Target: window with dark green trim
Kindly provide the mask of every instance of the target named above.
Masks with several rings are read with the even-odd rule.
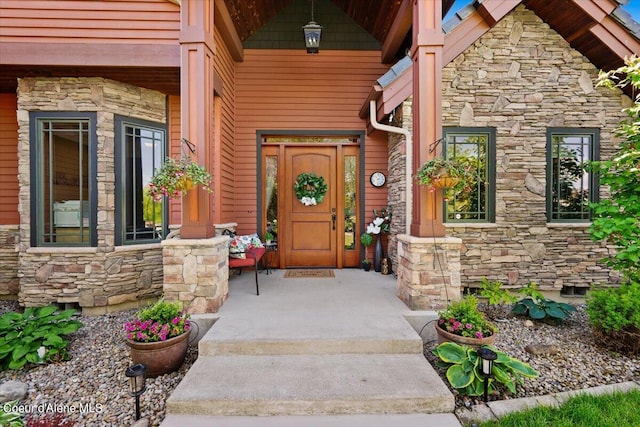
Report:
[[[599,159],[599,129],[591,128],[548,128],[547,134],[547,217],[549,222],[587,222],[591,220],[591,210],[588,203],[597,201],[598,195],[598,183],[596,174],[587,171],[583,168],[587,162]]]
[[[150,195],[148,186],[156,170],[160,168],[166,156],[167,151],[166,128],[163,124],[119,116],[115,116],[115,139],[116,201],[115,205],[116,215],[116,232],[115,245],[148,243],[160,241],[167,234],[168,212],[168,199],[158,201],[154,200]]]
[[[469,164],[472,170],[476,171],[476,179],[470,183],[470,191],[465,191],[445,198],[445,222],[495,222],[495,128],[470,128],[452,127],[443,129],[443,140],[445,157],[462,159]]]
[[[62,112],[30,112],[30,140],[31,204],[31,246],[95,246],[97,242],[96,223],[96,113]]]

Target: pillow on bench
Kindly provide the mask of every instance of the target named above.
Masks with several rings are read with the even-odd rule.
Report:
[[[229,256],[232,258],[246,259],[246,250],[254,248],[263,248],[264,246],[260,239],[256,233],[253,234],[237,236],[232,238],[229,243]]]

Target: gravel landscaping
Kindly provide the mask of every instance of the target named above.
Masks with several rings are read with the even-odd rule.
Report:
[[[28,384],[28,397],[21,403],[29,405],[51,404],[86,409],[84,413],[67,411],[65,415],[79,426],[129,426],[135,421],[134,398],[128,394],[128,383],[124,373],[130,362],[128,349],[123,340],[122,324],[133,317],[134,310],[94,317],[81,317],[84,327],[70,337],[69,353],[72,359],[66,362],[34,367],[28,370],[0,372],[0,382],[15,380]],[[591,338],[584,306],[579,306],[577,312],[560,327],[538,322],[532,323],[521,317],[510,317],[498,323],[499,332],[495,346],[512,356],[528,363],[541,374],[538,379],[527,379],[516,395],[490,396],[491,400],[526,397],[630,381],[640,381],[640,355],[628,356],[613,353],[594,344]],[[179,371],[147,381],[147,390],[141,398],[142,416],[148,418],[151,426],[157,426],[165,416],[165,401],[197,358],[197,348],[191,345],[185,362]],[[556,354],[532,355],[524,349],[532,344],[543,344],[557,347]],[[15,302],[0,301],[0,314],[20,309]],[[476,399],[457,395],[457,406],[469,406],[476,403]],[[425,355],[430,362],[435,362],[431,350],[436,343],[426,343]],[[443,380],[448,384],[442,371]]]
[[[128,380],[124,375],[126,368],[130,365],[129,350],[124,342],[123,324],[133,318],[135,310],[131,310],[102,316],[80,318],[84,326],[77,332],[70,336],[68,350],[71,357],[69,361],[40,366],[27,370],[0,372],[0,383],[7,381],[14,380],[28,384],[28,397],[20,404],[31,405],[64,405],[71,409],[63,410],[68,419],[76,421],[75,426],[129,426],[135,422],[135,399],[128,394]],[[150,419],[150,425],[157,426],[165,417],[165,401],[197,358],[197,346],[190,346],[185,362],[177,372],[153,378],[147,379],[147,390],[141,397],[141,416]],[[0,301],[0,314],[9,311],[20,311],[17,302]]]
[[[584,304],[580,305],[572,316],[561,325],[557,326],[541,322],[532,322],[526,318],[511,316],[496,322],[499,330],[495,347],[511,356],[529,364],[540,373],[539,377],[534,379],[525,379],[522,387],[518,386],[516,395],[490,395],[489,400],[499,400],[544,395],[557,392],[582,389],[600,385],[613,384],[629,381],[640,381],[640,355],[631,356],[618,354],[596,345],[592,339]],[[531,345],[545,345],[554,350],[558,351],[553,354],[531,354],[524,349]],[[459,395],[455,392],[457,406],[469,406],[478,402],[478,399]],[[431,352],[437,343],[426,343],[425,348],[425,356],[435,366],[435,357]],[[444,371],[439,370],[444,382],[448,385]]]

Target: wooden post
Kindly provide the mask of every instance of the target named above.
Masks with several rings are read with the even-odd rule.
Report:
[[[214,140],[213,126],[214,98],[214,60],[215,56],[214,33],[214,0],[205,0],[201,1],[182,1],[181,6],[181,31],[180,35],[181,57],[181,136],[194,144],[196,150],[193,156],[200,165],[204,165],[210,173],[213,169],[212,155]],[[211,237],[215,235],[213,202],[215,195],[199,188],[189,191],[182,201],[182,215],[181,238],[194,239]]]
[[[418,169],[420,165],[440,152],[430,151],[430,147],[442,137],[441,99],[442,95],[442,55],[444,43],[444,35],[442,31],[442,2],[430,0],[415,0],[413,7],[413,40],[411,53],[413,61],[413,173]],[[419,237],[445,236],[442,213],[442,189],[430,193],[425,186],[419,185],[413,180],[413,204],[412,221],[410,229],[411,235]]]

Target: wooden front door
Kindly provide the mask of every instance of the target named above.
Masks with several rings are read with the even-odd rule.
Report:
[[[337,211],[338,190],[337,175],[337,148],[333,146],[323,147],[285,147],[285,172],[283,194],[287,219],[284,225],[285,231],[282,235],[283,241],[279,242],[279,246],[284,252],[284,264],[288,267],[336,267],[338,254]],[[299,174],[307,172],[315,174],[324,179],[328,187],[324,200],[317,205],[307,206],[299,201],[294,190],[294,184]]]

